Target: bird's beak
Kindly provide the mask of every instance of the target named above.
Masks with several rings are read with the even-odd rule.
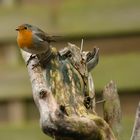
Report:
[[[19,31],[19,27],[18,27],[14,30]]]

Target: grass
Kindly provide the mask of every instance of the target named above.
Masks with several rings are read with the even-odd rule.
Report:
[[[123,0],[119,1],[105,0],[107,1],[101,0],[87,0],[89,1],[81,0],[72,0],[70,1],[64,1],[59,3],[56,12],[58,16],[55,23],[53,22],[53,18],[51,18],[51,6],[49,3],[43,4],[37,4],[35,3],[31,5],[24,4],[18,7],[8,8],[1,6],[0,9],[0,32],[1,30],[0,39],[2,40],[13,37],[17,34],[14,31],[16,26],[22,23],[30,23],[36,25],[49,32],[58,33],[65,35],[69,35],[90,34],[98,35],[105,34],[115,34],[127,32],[140,32],[140,18],[138,18],[140,15],[140,0]]]

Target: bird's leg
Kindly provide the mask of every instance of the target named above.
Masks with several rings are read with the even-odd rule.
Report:
[[[36,56],[36,54],[31,54],[29,58],[26,63],[26,66],[28,66],[28,65],[32,59],[34,59]]]
[[[44,56],[40,58],[37,56],[39,60],[38,61],[37,63],[33,65],[32,69],[33,69],[38,66],[40,66],[44,67],[45,64],[44,64],[46,56],[45,58]]]
[[[40,66],[40,61],[38,62],[37,63],[32,65],[32,69],[37,68],[35,67]]]
[[[38,58],[38,62],[37,63],[32,65],[32,69],[37,68],[35,67],[40,66],[41,62],[41,59],[39,54],[37,54],[34,56]]]
[[[35,65],[34,63],[32,70],[33,69],[38,66],[42,66],[40,67],[45,68],[46,64],[51,58],[52,54],[50,50],[45,53],[39,54],[36,55],[37,59],[38,57],[38,61]]]

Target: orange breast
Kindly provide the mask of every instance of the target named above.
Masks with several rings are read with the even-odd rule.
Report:
[[[32,32],[29,30],[22,30],[18,32],[17,41],[20,48],[27,47],[28,48],[32,46]]]

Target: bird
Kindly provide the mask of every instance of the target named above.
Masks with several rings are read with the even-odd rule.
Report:
[[[25,51],[31,54],[29,58],[26,63],[26,65],[27,67],[29,63],[32,59],[37,57],[39,60],[39,62],[46,60],[46,58],[50,56],[51,48],[50,45],[51,42],[56,42],[56,40],[55,39],[59,36],[52,36],[44,32],[44,31],[37,27],[33,25],[27,24],[23,24],[19,25],[16,29],[17,32],[18,30],[17,41],[19,48],[20,48]],[[45,54],[49,55],[49,56],[43,55],[41,54]],[[39,63],[36,65],[37,66]]]
[[[37,27],[29,24],[21,24],[23,25],[19,25],[16,29],[17,32],[18,30],[17,40],[18,46],[23,50],[29,53],[34,54],[40,54],[45,52],[50,49],[50,44],[51,42],[55,42],[55,36],[52,36],[44,32],[44,31]]]

